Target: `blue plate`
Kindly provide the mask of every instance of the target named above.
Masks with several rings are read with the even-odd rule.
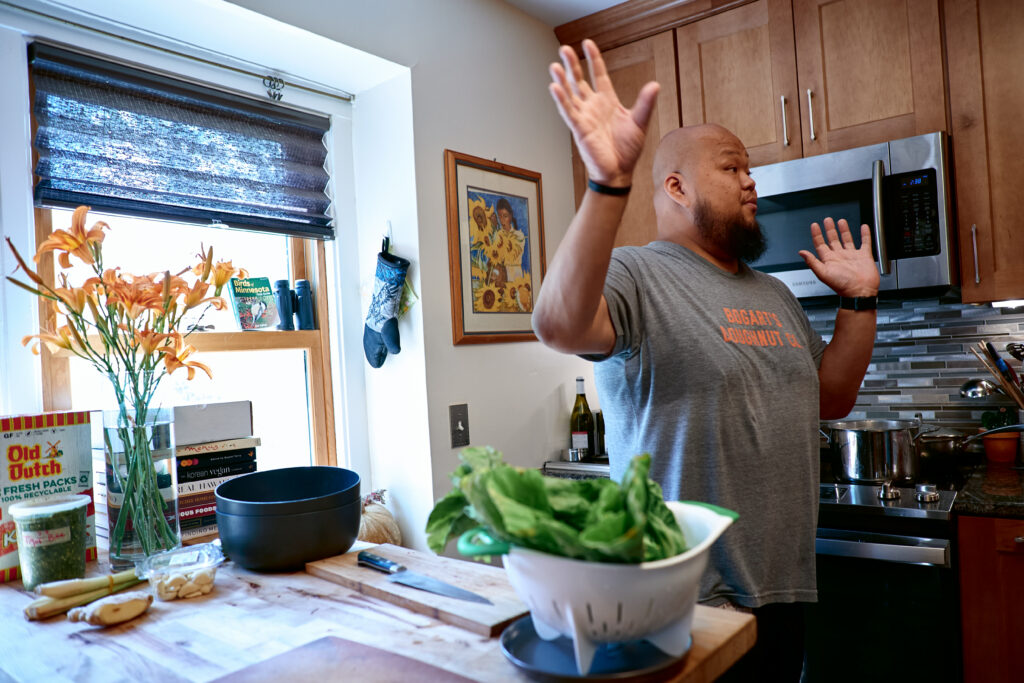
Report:
[[[566,637],[560,637],[551,641],[545,641],[537,635],[530,614],[514,622],[503,631],[500,642],[503,654],[514,664],[536,680],[547,681],[605,681],[638,680],[648,676],[653,680],[663,680],[668,670],[674,667],[681,669],[686,653],[679,657],[666,654],[645,640],[600,645],[596,652],[588,675],[580,675],[577,670],[572,640]],[[687,653],[692,645],[692,637],[687,647]]]

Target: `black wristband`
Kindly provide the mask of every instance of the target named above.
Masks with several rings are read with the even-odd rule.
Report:
[[[588,179],[587,183],[587,187],[591,190],[600,194],[604,194],[614,196],[621,196],[629,194],[631,189],[631,185],[623,187],[614,187],[605,185],[598,183],[591,179]]]
[[[839,308],[847,310],[860,311],[877,310],[877,296],[861,297],[848,297],[840,296],[839,303]]]

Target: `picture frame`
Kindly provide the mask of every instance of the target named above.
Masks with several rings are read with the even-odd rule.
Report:
[[[506,164],[446,149],[444,153],[453,339],[453,345],[529,341],[536,341],[531,324],[534,298],[546,271],[541,174]]]

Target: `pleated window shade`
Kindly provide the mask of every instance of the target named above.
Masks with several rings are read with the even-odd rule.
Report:
[[[330,126],[330,119],[40,43],[28,46],[36,130],[33,142],[36,154],[34,197],[37,206],[58,207],[90,206],[97,211],[194,223],[222,223],[232,227],[304,237],[334,239],[328,192],[327,149],[323,139]]]

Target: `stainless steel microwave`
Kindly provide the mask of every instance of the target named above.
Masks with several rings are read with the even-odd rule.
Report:
[[[799,249],[813,250],[809,226],[828,217],[847,220],[859,245],[859,226],[865,222],[872,228],[872,247],[881,275],[880,292],[949,286],[957,283],[957,269],[953,251],[945,133],[939,132],[753,168],[758,193],[758,217],[768,245],[763,256],[749,265],[781,279],[801,299],[835,294],[815,277],[798,254]]]

